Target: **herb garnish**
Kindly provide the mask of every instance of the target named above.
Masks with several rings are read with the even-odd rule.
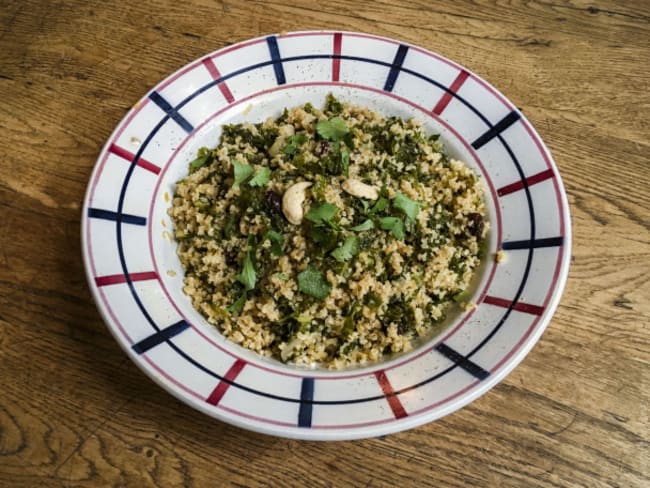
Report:
[[[349,260],[355,255],[359,252],[359,240],[355,235],[347,237],[341,246],[335,249],[331,254],[337,261],[341,262]]]
[[[414,222],[418,214],[420,206],[419,202],[410,199],[401,193],[397,192],[392,202],[393,206],[398,209],[402,211],[406,216],[409,221]]]
[[[244,287],[246,291],[252,290],[255,286],[257,278],[254,266],[251,257],[250,250],[246,255],[244,259],[242,271],[235,277]]]
[[[324,225],[326,224],[335,227],[335,223],[333,220],[338,213],[339,209],[335,206],[329,203],[325,202],[319,206],[311,208],[305,216],[305,218],[317,225]]]
[[[291,136],[289,140],[289,144],[286,145],[283,150],[284,154],[293,155],[297,152],[299,146],[303,145],[307,141],[307,137],[304,133],[300,133]]]
[[[283,251],[283,246],[284,240],[283,235],[278,232],[271,230],[267,230],[264,236],[264,240],[268,240],[271,241],[271,250],[272,254],[278,256],[282,255]]]
[[[335,141],[341,140],[349,131],[348,127],[339,115],[328,120],[320,121],[317,124],[316,129],[319,135],[324,139]]]
[[[395,238],[402,241],[405,237],[404,222],[400,218],[396,217],[383,217],[379,219],[381,228],[385,230],[389,230]]]
[[[301,292],[321,300],[325,299],[329,294],[331,287],[322,272],[310,265],[306,270],[298,274],[298,288]]]
[[[247,180],[253,173],[254,171],[253,167],[247,164],[238,162],[237,160],[233,161],[233,165],[234,179],[233,188],[238,188],[240,184]]]
[[[369,219],[368,219],[356,226],[349,228],[352,230],[358,232],[366,231],[374,229],[375,226],[373,221]]]
[[[267,167],[261,167],[255,174],[248,183],[250,186],[254,187],[261,186],[265,186],[270,180],[271,170]]]
[[[242,310],[244,306],[247,299],[247,293],[245,290],[240,297],[233,303],[225,309],[231,314],[239,314]]]

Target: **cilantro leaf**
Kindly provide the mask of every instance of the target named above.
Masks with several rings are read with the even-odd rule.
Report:
[[[244,286],[246,291],[251,290],[255,287],[256,281],[257,279],[255,269],[251,257],[250,252],[247,252],[243,263],[243,267],[241,272],[235,278]]]
[[[326,298],[329,294],[331,287],[322,272],[310,265],[306,270],[298,274],[298,287],[299,291],[318,299],[322,300]]]
[[[357,226],[351,227],[351,230],[359,232],[363,231],[367,231],[373,229],[374,227],[374,223],[372,220],[368,219],[363,222]]]
[[[225,309],[231,314],[239,314],[242,310],[244,306],[247,299],[247,293],[246,291],[242,293],[242,294],[238,299]]]
[[[383,211],[387,208],[388,204],[389,203],[387,199],[383,197],[380,197],[373,206],[370,210],[370,213],[373,214],[378,213]]]
[[[233,163],[234,180],[233,187],[236,188],[253,174],[253,167],[247,164],[239,162],[235,160]]]
[[[349,236],[344,242],[341,246],[334,250],[331,254],[337,261],[341,262],[349,260],[355,255],[359,252],[359,239],[355,236]]]
[[[318,122],[316,128],[317,132],[323,139],[335,141],[339,140],[350,131],[344,121],[341,117],[337,116],[327,120]]]
[[[270,178],[271,172],[270,168],[266,167],[261,167],[255,174],[248,183],[251,186],[265,186],[269,182]]]
[[[399,240],[403,240],[405,236],[404,225],[403,221],[397,217],[384,217],[380,219],[380,224],[381,228],[385,230],[389,230],[395,238]]]
[[[283,152],[289,155],[294,155],[297,151],[299,147],[307,141],[307,137],[304,133],[300,133],[291,136],[288,144],[284,147]]]
[[[410,199],[401,193],[397,192],[393,201],[393,206],[398,209],[402,211],[411,222],[414,222],[418,214],[420,206],[420,203],[416,201]]]
[[[264,240],[268,240],[271,241],[271,250],[272,254],[278,256],[282,255],[283,251],[283,247],[284,239],[282,234],[272,230],[268,230],[264,236]]]
[[[199,157],[195,159],[189,163],[189,174],[193,173],[202,167],[208,162],[209,156],[202,156],[204,157]]]
[[[326,202],[318,207],[312,208],[309,211],[304,217],[317,225],[333,224],[332,220],[337,214],[339,210],[337,207],[329,203]]]

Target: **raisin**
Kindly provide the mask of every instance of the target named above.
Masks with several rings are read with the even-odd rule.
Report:
[[[238,265],[238,251],[235,249],[229,249],[225,251],[224,255],[226,264],[230,267],[234,267]]]
[[[265,199],[267,207],[270,211],[279,215],[282,215],[282,196],[278,193],[274,191],[270,190],[265,193]]]

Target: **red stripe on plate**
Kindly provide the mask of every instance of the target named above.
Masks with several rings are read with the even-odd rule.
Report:
[[[463,70],[458,74],[458,75],[449,88],[450,91],[446,91],[433,109],[432,112],[437,115],[440,115],[445,109],[452,99],[452,93],[456,93],[460,88],[469,76],[469,73]]]
[[[211,58],[205,58],[202,62],[214,80],[221,78],[221,74]],[[234,98],[229,88],[225,82],[218,83],[218,87],[226,100],[230,103],[234,102]]]
[[[115,275],[110,275],[95,277],[95,282],[98,287],[110,285],[124,283],[127,281],[125,275],[121,274]],[[148,272],[132,273],[129,275],[131,282],[138,281],[142,281],[149,280],[158,279],[158,276],[154,271]]]
[[[544,307],[539,306],[526,303],[518,301],[512,308],[518,311],[535,315],[541,315],[544,311]],[[491,296],[486,296],[483,301],[485,303],[506,308],[510,308],[512,304],[512,300],[505,299]]]
[[[224,376],[224,380],[221,380],[205,401],[213,406],[217,406],[223,397],[230,385],[230,382],[234,381],[246,364],[243,360],[237,359]]]
[[[333,53],[334,57],[332,61],[332,81],[338,82],[340,77],[340,59],[336,56],[340,56],[341,52],[342,40],[342,33],[335,33],[333,37]]]
[[[554,177],[554,172],[550,169],[546,170],[526,178],[525,180],[528,186],[531,186],[535,184],[546,180]],[[521,180],[514,183],[505,186],[497,190],[498,196],[503,196],[520,190],[524,188],[524,184]]]
[[[124,159],[130,161],[134,161],[135,155],[125,149],[120,147],[113,143],[109,148],[109,152],[110,152]],[[149,171],[155,174],[160,174],[161,168],[146,160],[142,158],[138,158],[136,164],[144,169]]]
[[[378,382],[383,392],[396,419],[400,419],[408,416],[398,397],[395,393],[384,371],[383,370],[375,373]]]

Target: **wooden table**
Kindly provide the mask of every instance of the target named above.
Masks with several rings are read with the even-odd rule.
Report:
[[[491,486],[650,486],[649,418],[650,390],[650,95],[650,3],[640,1],[470,2],[298,0],[166,2],[162,0],[111,2],[0,1],[0,329],[0,486]],[[320,28],[362,31],[394,37],[429,48],[467,66],[502,90],[532,121],[554,154],[569,194],[574,232],[573,262],[566,291],[552,323],[530,355],[503,383],[469,406],[441,420],[404,433],[355,442],[317,443],[270,438],[223,424],[185,406],[147,379],[126,357],[100,319],[85,283],[79,240],[80,209],[87,181],[102,145],[129,107],[166,75],[199,56],[233,42],[272,32]]]

